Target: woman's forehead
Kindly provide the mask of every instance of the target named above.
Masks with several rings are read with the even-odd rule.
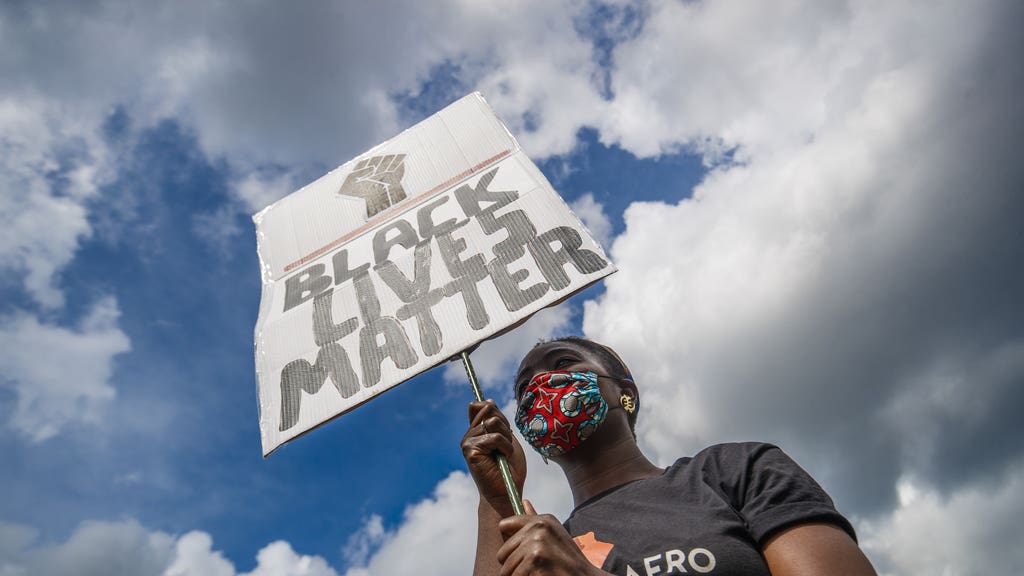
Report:
[[[561,352],[567,351],[571,351],[594,360],[600,361],[600,357],[584,346],[571,341],[554,341],[542,343],[530,350],[522,360],[519,366],[519,374],[539,365],[551,356],[554,356]]]

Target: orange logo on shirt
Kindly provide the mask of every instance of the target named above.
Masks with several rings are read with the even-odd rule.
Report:
[[[614,547],[614,544],[599,541],[595,537],[593,532],[589,532],[573,539],[589,562],[598,568],[601,568],[606,558]]]

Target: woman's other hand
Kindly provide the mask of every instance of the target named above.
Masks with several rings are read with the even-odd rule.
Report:
[[[497,559],[501,564],[501,576],[581,576],[607,576],[607,574],[591,564],[584,555],[560,522],[550,514],[538,515],[529,500],[523,500],[526,514],[504,518],[498,525],[505,542],[498,551]]]

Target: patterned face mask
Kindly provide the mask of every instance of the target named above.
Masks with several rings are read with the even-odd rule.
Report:
[[[536,375],[524,389],[517,409],[516,425],[526,440],[545,458],[558,456],[572,450],[589,437],[605,419],[609,406],[602,396],[597,381],[598,375],[592,372],[545,372]]]

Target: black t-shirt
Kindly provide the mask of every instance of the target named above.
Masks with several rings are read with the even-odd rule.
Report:
[[[660,476],[642,479],[611,489],[588,500],[575,509],[564,524],[588,558],[604,570],[620,576],[664,576],[675,573],[725,575],[770,575],[761,550],[768,537],[781,528],[804,522],[827,522],[842,528],[855,538],[852,526],[835,508],[830,498],[811,476],[775,446],[761,443],[739,443],[711,446],[693,457],[679,459]]]

